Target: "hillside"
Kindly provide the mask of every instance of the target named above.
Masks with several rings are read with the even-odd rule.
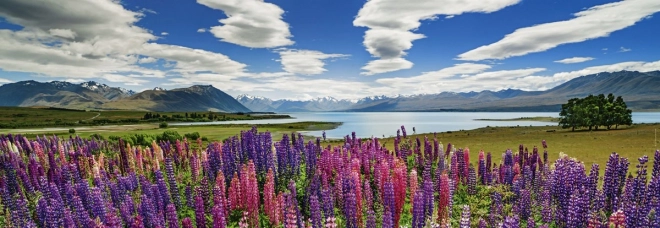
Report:
[[[238,102],[229,95],[211,86],[194,86],[187,88],[168,90],[157,88],[138,93],[118,87],[112,87],[92,81],[78,84],[57,81],[49,82],[24,81],[11,83],[0,86],[0,106],[17,107],[31,107],[35,106],[77,109],[139,110],[156,111],[206,111],[229,112],[250,112],[250,110]]]
[[[333,99],[337,105],[319,104],[318,99],[306,101],[272,100],[265,98],[257,98],[244,95],[240,97],[239,102],[249,106],[255,111],[359,111],[372,112],[395,111],[545,111],[554,112],[559,111],[560,106],[569,99],[575,97],[582,97],[592,94],[604,94],[613,93],[618,96],[622,96],[632,110],[656,110],[660,109],[660,82],[660,71],[642,73],[640,72],[622,71],[610,73],[606,72],[578,77],[546,91],[525,91],[513,89],[494,91],[468,92],[464,93],[444,92],[433,94],[425,94],[389,97],[385,96],[377,96],[364,98],[357,101],[339,100]]]
[[[130,97],[106,103],[101,106],[104,109],[124,109],[139,110],[162,111],[203,111],[226,112],[250,112],[252,111],[244,106],[229,95],[218,89],[212,86],[195,85],[190,87],[171,90],[156,89],[143,91]]]

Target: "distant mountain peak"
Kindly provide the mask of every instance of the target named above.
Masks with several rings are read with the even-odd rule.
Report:
[[[161,87],[154,87],[154,89],[152,90],[157,91],[167,91],[167,90]]]
[[[99,83],[94,81],[87,81],[89,82],[84,82],[80,84],[83,87],[89,89],[93,91],[96,91],[100,89],[105,89],[110,88],[108,85]]]

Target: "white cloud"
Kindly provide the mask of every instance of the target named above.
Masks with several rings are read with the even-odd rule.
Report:
[[[114,82],[129,80],[115,75],[123,75],[132,78],[130,84],[143,83],[145,79],[133,80],[137,77],[163,77],[167,74],[177,74],[193,72],[212,72],[226,74],[244,75],[245,64],[239,63],[222,54],[173,45],[162,45],[154,42],[158,39],[148,30],[134,25],[145,15],[140,12],[127,11],[118,1],[110,0],[85,1],[65,0],[58,1],[36,0],[28,1],[18,0],[2,0],[0,4],[0,18],[5,18],[8,22],[20,25],[23,29],[16,31],[0,29],[0,68],[4,71],[26,72],[46,76],[70,79],[74,80],[79,79],[108,78]],[[165,59],[174,69],[161,70],[142,67],[138,64],[155,62],[159,59]]]
[[[139,51],[144,55],[176,62],[174,66],[174,71],[181,73],[191,73],[208,71],[220,74],[242,74],[246,65],[232,60],[227,56],[221,54],[199,49],[194,49],[180,46],[151,43],[143,45]]]
[[[211,8],[223,11],[228,17],[219,21],[223,25],[211,27],[210,31],[214,36],[221,39],[222,41],[252,48],[268,48],[292,45],[294,42],[290,39],[291,35],[288,24],[281,19],[284,12],[279,6],[259,0],[197,0],[198,3]]]
[[[383,73],[396,71],[406,69],[412,69],[413,63],[403,58],[395,58],[391,59],[382,59],[370,61],[366,66],[362,67],[363,70],[366,70],[366,72],[362,72],[361,75],[366,75],[368,76]]]
[[[617,2],[600,5],[593,7],[575,14],[575,18],[568,20],[542,24],[518,29],[512,33],[507,35],[500,41],[474,49],[459,55],[459,59],[475,61],[489,59],[503,59],[516,56],[520,56],[532,53],[545,51],[563,44],[582,42],[588,40],[607,36],[611,33],[631,26],[643,19],[656,12],[660,11],[660,1],[654,0],[626,0]]]
[[[102,78],[108,81],[113,82],[122,83],[126,85],[134,86],[141,85],[148,82],[147,80],[141,79],[137,76],[129,76],[114,74],[107,74],[102,77]]]
[[[203,33],[207,31],[205,28],[200,28],[196,31],[199,33]]]
[[[49,29],[49,31],[51,35],[63,38],[74,39],[76,35],[76,33],[69,29]]]
[[[140,58],[138,61],[138,63],[143,64],[149,63],[153,63],[157,61],[158,59],[151,57],[143,57],[145,58]]]
[[[166,36],[170,34],[167,32],[161,32],[161,35]]]
[[[567,64],[579,63],[593,60],[595,58],[589,57],[571,57],[573,58],[568,58],[560,60],[559,60],[553,62]]]
[[[411,32],[420,27],[422,20],[436,20],[438,15],[446,15],[450,18],[455,15],[472,12],[488,13],[497,11],[505,7],[518,3],[521,0],[494,0],[472,1],[435,0],[402,1],[394,0],[371,0],[366,2],[353,22],[353,26],[367,27],[363,43],[369,53],[381,59],[369,63],[363,69],[368,71],[362,75],[370,75],[412,68],[413,63],[402,58],[408,49],[412,48],[412,41],[426,37],[422,34],[418,34]],[[384,67],[382,60],[397,59],[392,61],[398,65]]]
[[[627,52],[631,51],[631,49],[623,47],[620,47],[619,53],[620,52]]]
[[[325,63],[323,60],[335,58],[347,57],[351,55],[339,54],[326,54],[318,51],[310,50],[282,49],[284,50],[279,50],[280,57],[281,57],[280,61],[283,66],[283,69],[288,72],[294,74],[311,75],[315,75],[320,74],[328,70],[324,69]]]

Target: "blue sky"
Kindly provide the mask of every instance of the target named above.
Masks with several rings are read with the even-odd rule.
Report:
[[[639,71],[660,70],[660,20],[656,14],[660,9],[660,0],[588,1],[473,0],[374,0],[366,1],[344,0],[269,0],[126,1],[104,0],[2,0],[0,4],[0,73],[0,84],[24,80],[81,82],[91,80],[139,91],[155,87],[176,88],[199,84],[210,84],[234,96],[244,93],[272,98],[307,99],[326,96],[356,100],[364,96],[493,90],[512,88],[527,90],[547,89],[579,76],[606,71],[634,70]]]

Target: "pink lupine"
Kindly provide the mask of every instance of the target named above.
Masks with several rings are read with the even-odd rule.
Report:
[[[241,199],[242,199],[241,192],[241,186],[238,177],[239,176],[235,173],[231,181],[229,191],[229,202],[228,202],[230,210],[234,210],[241,209],[242,204]]]
[[[410,173],[408,182],[409,186],[409,198],[411,205],[411,214],[413,209],[414,205],[413,195],[417,192],[418,186],[418,177],[416,169],[412,169]]]
[[[270,221],[271,225],[278,226],[280,222],[279,213],[280,209],[278,205],[277,197],[275,194],[275,184],[274,177],[272,169],[269,169],[266,177],[266,181],[264,185],[263,195],[264,199],[264,210]]]

